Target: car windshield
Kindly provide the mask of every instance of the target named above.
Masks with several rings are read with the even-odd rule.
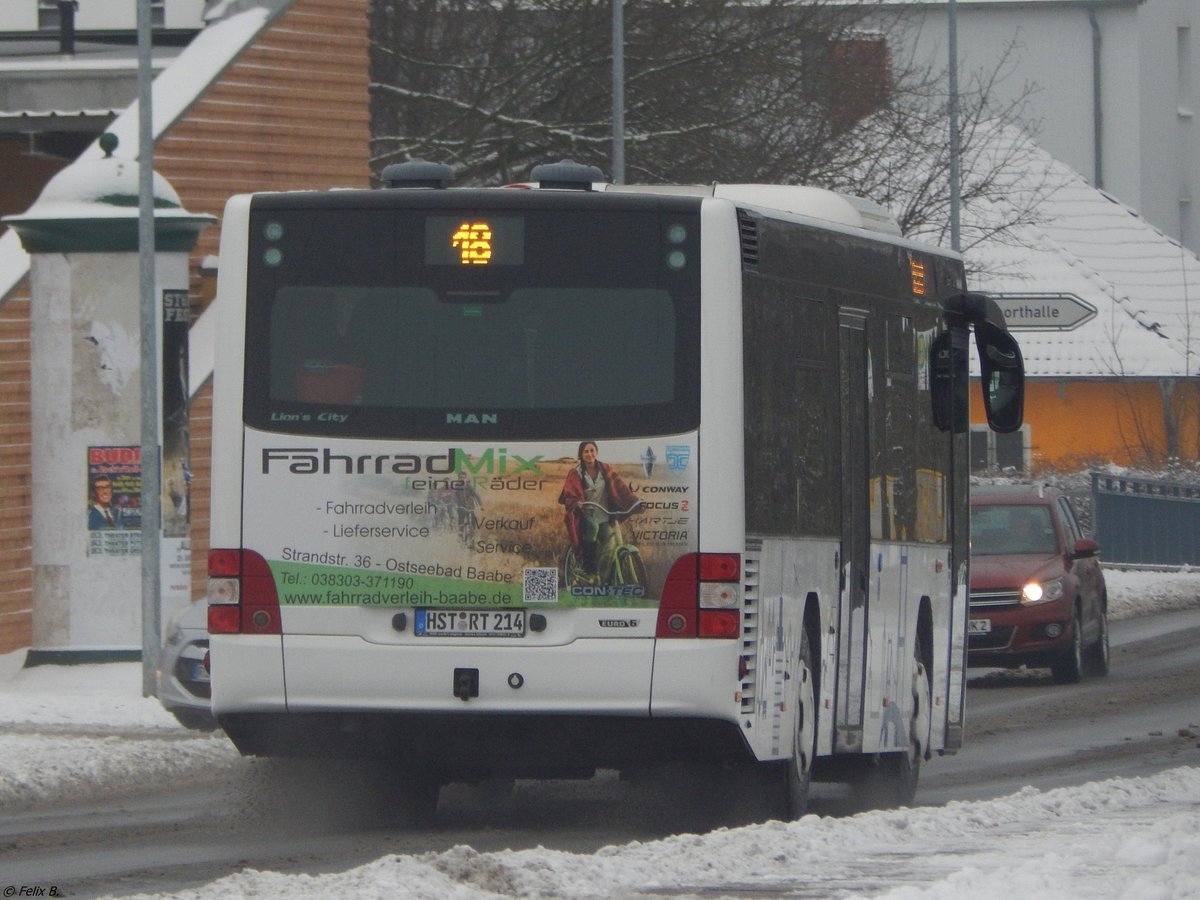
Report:
[[[1058,552],[1058,543],[1049,507],[1038,505],[997,505],[993,506],[973,506],[971,514],[971,530],[972,552],[976,555],[1052,554]]]

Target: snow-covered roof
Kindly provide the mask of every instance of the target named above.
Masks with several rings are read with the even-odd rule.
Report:
[[[1015,129],[1004,129],[994,140],[1025,143],[1015,156],[996,146],[997,158],[1016,158],[1021,161],[1005,174],[1007,191],[963,217],[1004,216],[1004,205],[1017,205],[1033,191],[1044,194],[1035,224],[1021,225],[1002,240],[990,240],[964,254],[969,267],[975,271],[971,287],[991,293],[1044,296],[1071,295],[1097,311],[1095,316],[1072,330],[1020,331],[1018,335],[1030,377],[1083,378],[1122,376],[1167,377],[1195,375],[1200,362],[1200,259],[1111,196],[1091,186],[1081,175],[1043,150]]]
[[[264,0],[263,3],[215,22],[204,29],[154,81],[152,99],[153,132],[156,138],[175,122],[237,55],[255,38],[280,5],[276,0]],[[0,237],[0,303],[16,287],[29,271],[29,258],[15,232],[11,229]],[[121,147],[138,147],[138,114],[136,101],[112,123],[108,130],[118,136]],[[77,163],[99,158],[103,155],[97,140],[84,152]]]
[[[31,218],[62,217],[72,216],[80,217],[128,215],[128,208],[136,204],[139,188],[137,162],[129,157],[107,156],[101,159],[82,160],[64,169],[52,177],[33,206],[24,214],[6,217],[4,221],[19,221]],[[151,174],[155,205],[175,209],[181,208],[180,196],[160,173],[156,172]],[[134,200],[133,204],[113,199]]]
[[[71,118],[83,118],[106,119],[111,118],[118,114],[119,110],[104,108],[96,109],[65,109],[8,111],[0,110],[0,120],[19,120],[23,123],[37,121]]]

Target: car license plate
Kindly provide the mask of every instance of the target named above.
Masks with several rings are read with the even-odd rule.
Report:
[[[969,634],[989,634],[991,631],[991,620],[982,618],[980,619],[969,619]]]
[[[414,629],[416,635],[434,637],[523,637],[525,633],[525,610],[443,610],[419,608],[415,610]]]

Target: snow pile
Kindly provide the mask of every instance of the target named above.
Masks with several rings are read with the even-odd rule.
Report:
[[[1177,610],[1200,608],[1200,571],[1191,570],[1171,571],[1135,571],[1106,568],[1104,573],[1109,599],[1109,613],[1112,620],[1128,619],[1137,616]]]
[[[93,799],[147,788],[185,772],[190,780],[241,764],[240,758],[223,734],[199,736],[183,728],[154,698],[141,697],[142,672],[139,664],[20,667],[24,652],[0,656],[0,810],[21,808],[38,803]]]
[[[190,740],[133,739],[116,736],[97,737],[28,733],[0,734],[0,810],[25,808],[40,803],[74,800],[82,802],[152,788],[177,776],[193,783],[237,766],[243,761],[223,734]]]
[[[161,706],[156,698],[142,697],[142,671],[139,664],[119,664],[66,666],[48,665],[22,669],[25,653],[19,652],[0,656],[0,727],[25,724],[37,724],[40,730],[53,730],[53,726],[84,726],[93,734],[97,728],[167,730],[180,730],[177,720]]]
[[[291,898],[358,897],[403,897],[418,900],[512,897],[628,897],[650,893],[690,896],[754,896],[798,893],[803,896],[856,896],[990,900],[1056,900],[1071,896],[1149,899],[1200,897],[1200,768],[1180,768],[1150,778],[1115,780],[1042,793],[1029,787],[1008,798],[921,809],[866,813],[847,818],[808,817],[793,823],[778,822],[604,848],[591,856],[543,849],[481,853],[463,845],[435,854],[391,855],[345,873],[294,876],[248,869],[195,890],[172,893],[177,898],[284,896]]]

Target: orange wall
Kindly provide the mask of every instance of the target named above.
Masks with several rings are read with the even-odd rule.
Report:
[[[1122,465],[1157,467],[1168,461],[1162,394],[1158,381],[1134,381],[1127,379],[1099,381],[1029,381],[1026,389],[1025,420],[1030,426],[1033,471],[1082,469],[1090,465],[1112,462]],[[1193,460],[1200,458],[1200,379],[1177,379],[1172,403],[1178,420],[1180,459]],[[972,423],[985,422],[977,384],[971,392]]]

